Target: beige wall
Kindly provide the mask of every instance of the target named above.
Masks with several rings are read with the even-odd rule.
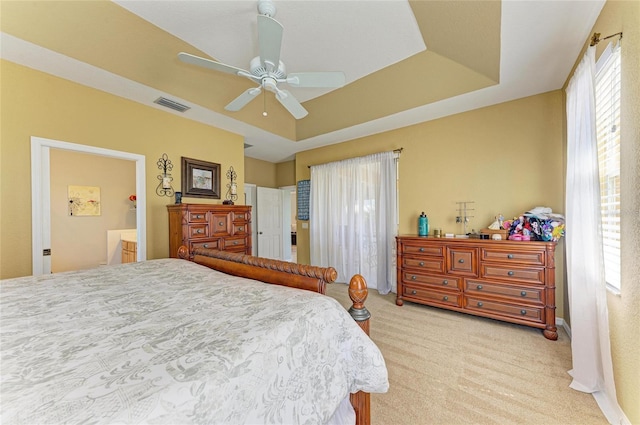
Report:
[[[135,194],[135,162],[81,153],[52,149],[50,153],[51,241],[51,271],[56,272],[93,268],[107,263],[107,230],[136,228],[136,218],[132,203],[128,198],[131,194]],[[69,216],[68,185],[100,187],[101,216]]]
[[[173,198],[157,196],[155,192],[159,171],[156,162],[165,152],[173,163],[174,186],[178,191],[181,183],[180,172],[181,156],[219,163],[223,174],[232,164],[238,175],[239,193],[244,190],[244,142],[241,136],[202,124],[150,107],[86,87],[2,60],[0,64],[2,82],[0,95],[2,100],[0,138],[0,227],[0,278],[30,275],[32,271],[31,248],[31,226],[30,137],[33,136],[145,155],[146,160],[147,232],[147,257],[150,259],[168,257],[168,227],[166,205],[174,202]],[[185,198],[183,202],[210,203],[221,203],[222,200]]]
[[[295,169],[295,160],[277,163],[276,165],[277,187],[296,186]]]
[[[622,47],[621,114],[621,249],[621,295],[609,293],[608,302],[611,348],[618,401],[630,422],[634,424],[640,424],[640,278],[637,271],[640,254],[640,221],[638,217],[640,210],[640,34],[640,1],[614,1],[608,0],[591,32],[599,32],[603,37],[623,31]],[[598,44],[596,52],[598,58],[609,42],[604,41]],[[576,64],[582,57],[582,52],[577,59]]]
[[[277,177],[276,164],[270,162],[247,157],[244,158],[245,170],[244,178],[246,183],[254,184],[260,187],[277,188]]]
[[[429,217],[431,228],[438,227],[449,233],[461,233],[462,229],[455,222],[457,201],[475,201],[469,206],[475,209],[468,229],[480,229],[488,226],[499,213],[509,218],[522,213],[535,206],[547,206],[559,213],[563,213],[563,153],[562,134],[563,101],[560,90],[476,110],[360,139],[299,153],[296,157],[296,180],[305,180],[311,175],[307,166],[379,152],[403,148],[399,163],[399,234],[417,233],[417,216],[424,210]],[[309,263],[309,230],[303,229],[299,221],[298,226],[298,262]],[[558,249],[556,259],[558,283],[563,275],[562,250]],[[563,317],[563,292],[557,291],[558,317]]]
[[[275,164],[270,162],[248,157],[245,157],[244,161],[245,167],[245,182],[261,187],[274,188],[278,188],[288,186],[292,186],[296,184],[295,173],[295,160]]]

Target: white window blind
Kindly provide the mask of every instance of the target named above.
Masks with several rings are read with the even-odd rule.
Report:
[[[620,92],[621,88],[620,79],[620,47],[609,45],[597,64],[598,69],[596,77],[596,117],[601,206],[604,257],[606,282],[616,290],[620,291],[620,219],[621,215],[620,200]]]

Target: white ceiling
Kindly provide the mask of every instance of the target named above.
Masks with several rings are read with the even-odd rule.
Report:
[[[245,142],[254,146],[244,151],[247,156],[272,162],[291,160],[296,152],[340,142],[445,116],[561,88],[584,44],[605,0],[527,1],[503,0],[502,5],[500,73],[499,84],[351,127],[295,142],[194,104],[187,117],[245,136]],[[406,58],[426,48],[408,2],[402,0],[276,1],[277,12],[275,18],[285,27],[281,57],[289,72],[343,70],[349,83]],[[220,61],[241,68],[248,68],[248,62],[256,53],[255,38],[256,2],[243,0],[227,1],[127,1],[117,0],[118,4]],[[6,34],[2,32],[0,55],[5,59],[148,105],[150,99],[163,95],[190,105],[189,101],[122,77]],[[323,93],[318,89],[290,90],[302,100],[310,99]]]

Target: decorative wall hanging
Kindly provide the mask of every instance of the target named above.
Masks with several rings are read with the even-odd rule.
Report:
[[[226,186],[227,187],[226,200],[222,203],[229,205],[234,205],[234,202],[238,199],[237,190],[237,184],[236,182],[237,178],[237,174],[231,165],[228,171],[227,170],[226,176],[229,181]]]
[[[70,186],[68,188],[69,216],[101,216],[100,187],[82,186]]]
[[[157,176],[160,182],[156,189],[156,194],[159,196],[173,196],[174,190],[171,184],[173,179],[170,173],[173,167],[171,160],[169,160],[167,155],[165,152],[157,162],[158,168],[163,172]]]
[[[310,180],[302,180],[297,182],[297,190],[296,194],[297,198],[297,220],[309,220],[309,210],[310,188]]]
[[[182,196],[187,197],[194,197],[220,199],[220,164],[182,157]]]

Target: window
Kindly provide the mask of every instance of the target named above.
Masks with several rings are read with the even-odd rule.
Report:
[[[621,215],[620,204],[620,92],[621,88],[620,79],[620,47],[609,45],[598,61],[596,79],[596,122],[600,184],[601,211],[606,284],[616,291],[620,291],[620,219]]]

